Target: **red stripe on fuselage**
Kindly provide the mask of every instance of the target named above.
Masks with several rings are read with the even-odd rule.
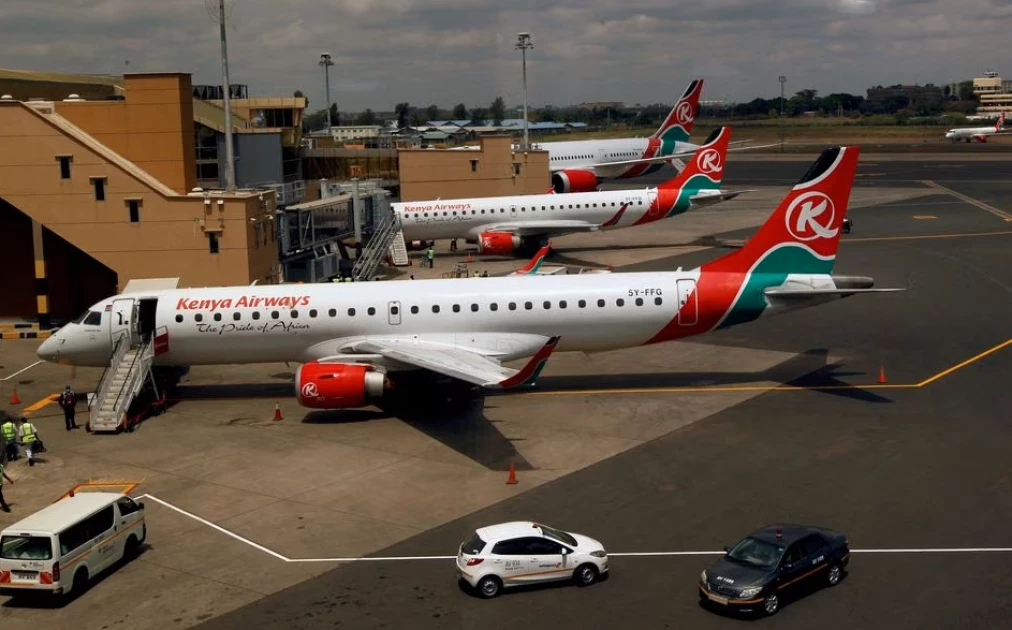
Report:
[[[637,177],[645,173],[653,163],[647,162],[633,164],[627,171],[621,174],[618,178],[628,178]],[[642,157],[643,159],[657,157],[662,144],[660,139],[656,138],[648,138],[648,146]]]

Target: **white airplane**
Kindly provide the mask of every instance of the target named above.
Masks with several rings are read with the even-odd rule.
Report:
[[[538,245],[547,237],[571,233],[616,229],[644,224],[681,214],[695,206],[709,205],[732,199],[748,190],[724,192],[720,189],[731,130],[727,127],[717,128],[680,174],[652,189],[591,192],[565,195],[547,194],[394,203],[391,208],[399,220],[404,237],[413,249],[430,240],[460,238],[477,243],[479,252],[496,255],[508,255],[528,245]]]
[[[110,297],[92,306],[91,315],[65,326],[41,344],[37,354],[44,360],[80,366],[107,366],[118,338],[152,339],[155,366],[298,362],[294,389],[299,403],[309,408],[334,409],[358,407],[381,401],[387,391],[415,374],[437,374],[482,387],[507,389],[534,382],[553,350],[596,352],[675,340],[855,294],[892,289],[874,289],[872,278],[831,275],[859,154],[857,147],[827,149],[749,241],[741,249],[694,269],[685,271],[353,283],[193,288],[144,291]],[[531,357],[520,371],[503,366],[502,362]]]
[[[986,127],[964,128],[958,128],[950,129],[945,135],[946,139],[950,139],[956,142],[963,140],[968,143],[975,140],[986,144],[987,137],[997,135],[1009,135],[1004,129],[1005,115],[1002,111],[995,125]]]

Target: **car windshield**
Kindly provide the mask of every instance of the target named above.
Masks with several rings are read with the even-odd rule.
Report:
[[[481,539],[479,535],[476,532],[470,539],[461,545],[461,551],[466,554],[471,555],[476,555],[480,553],[487,543]]]
[[[783,547],[749,537],[739,542],[728,554],[728,558],[739,563],[754,567],[769,568],[775,567],[784,551]]]
[[[577,541],[573,536],[563,531],[559,530],[543,525],[539,525],[539,527],[545,536],[571,546],[577,546]]]
[[[0,558],[14,560],[47,560],[52,559],[52,546],[50,537],[28,536],[3,536],[0,540]]]

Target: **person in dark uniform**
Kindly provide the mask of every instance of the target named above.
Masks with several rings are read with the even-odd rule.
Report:
[[[72,389],[70,385],[67,385],[64,391],[59,395],[58,403],[64,413],[66,429],[68,431],[78,428],[75,421],[76,394]]]
[[[14,485],[14,481],[9,477],[4,469],[4,465],[0,464],[0,508],[5,512],[11,512],[10,508],[4,499],[2,490],[3,486],[3,480],[7,480],[10,484]]]

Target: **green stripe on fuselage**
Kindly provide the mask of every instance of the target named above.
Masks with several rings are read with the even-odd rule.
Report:
[[[764,311],[768,305],[764,291],[768,288],[781,286],[789,274],[831,274],[835,259],[823,260],[818,258],[805,248],[789,245],[769,252],[755,268],[749,277],[744,289],[728,315],[717,328],[725,328],[757,319]]]

